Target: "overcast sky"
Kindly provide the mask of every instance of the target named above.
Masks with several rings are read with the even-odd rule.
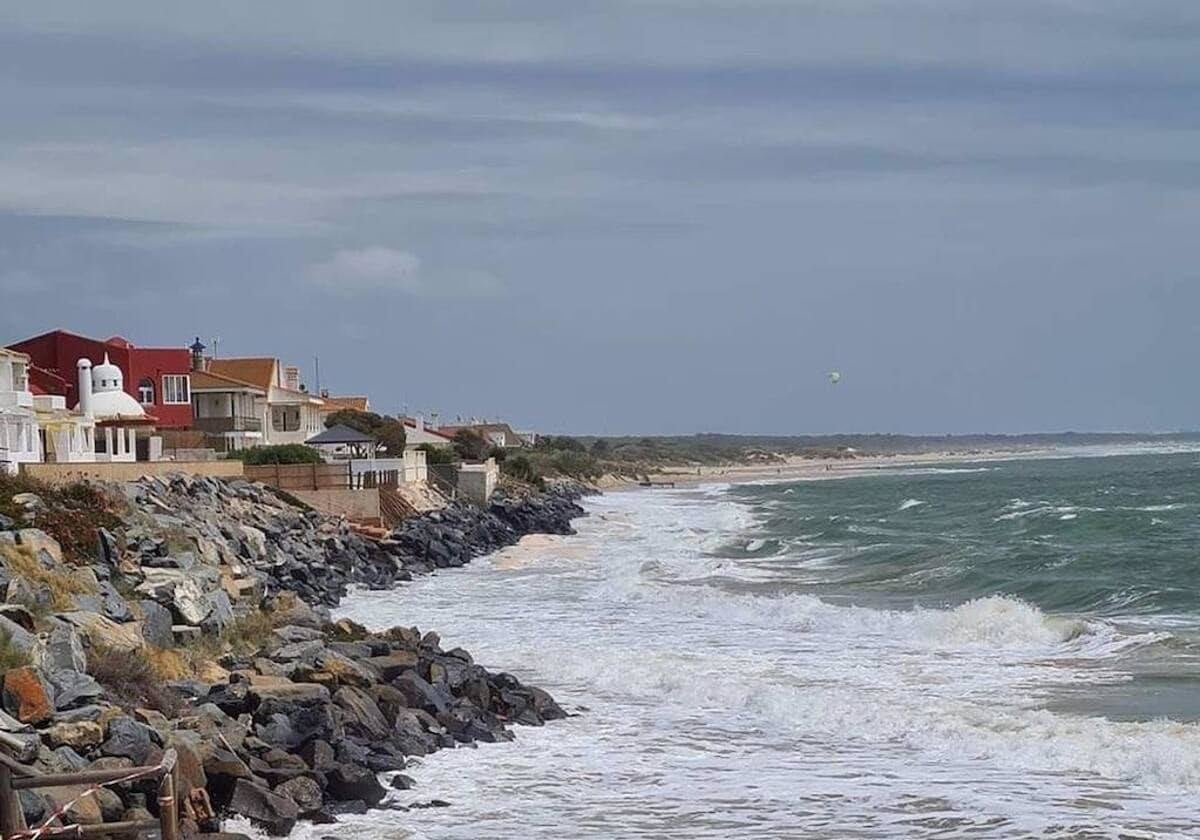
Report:
[[[0,338],[11,341],[58,326],[103,338],[116,332],[141,345],[180,345],[220,337],[220,355],[273,355],[311,370],[318,354],[323,384],[340,393],[369,393],[377,410],[504,416],[520,426],[583,433],[1120,430],[1200,429],[1200,3],[1114,0],[609,0],[164,3],[160,0],[0,4]]]

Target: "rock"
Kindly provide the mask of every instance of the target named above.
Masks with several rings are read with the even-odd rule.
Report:
[[[249,691],[250,695],[260,703],[272,700],[290,704],[327,703],[331,700],[328,688],[320,685],[308,683],[289,683],[285,685],[260,685],[252,686]]]
[[[18,542],[41,560],[45,557],[43,565],[48,568],[63,564],[62,550],[58,541],[43,531],[33,528],[29,528],[18,531]],[[45,507],[38,496],[32,494],[17,494],[21,496],[27,496],[37,500],[36,506],[40,509]],[[21,504],[17,501],[17,497],[13,497],[14,503]]]
[[[99,683],[90,675],[73,670],[60,670],[48,671],[47,679],[53,690],[55,708],[59,710],[68,710],[89,703],[102,695],[103,690]]]
[[[413,672],[409,670],[392,681],[392,685],[404,694],[408,702],[409,707],[420,709],[435,715],[445,711],[449,708],[451,698],[445,691],[432,685]]]
[[[89,762],[74,749],[72,747],[64,745],[58,747],[53,750],[54,759],[58,769],[64,772],[77,772],[85,769],[89,766]]]
[[[61,625],[51,631],[45,643],[41,663],[43,667],[49,670],[65,670],[86,673],[87,667],[87,657],[78,633],[69,626]]]
[[[107,567],[114,567],[118,564],[121,554],[117,539],[111,532],[104,528],[98,528],[97,533],[97,561]]]
[[[153,747],[152,730],[128,717],[121,716],[109,722],[107,730],[108,737],[100,747],[100,751],[104,756],[129,758],[136,765],[144,764],[148,758]]]
[[[92,611],[74,611],[60,614],[61,618],[77,628],[89,643],[90,647],[106,647],[118,650],[129,651],[140,649],[144,643],[138,623],[119,624],[104,616]]]
[[[391,779],[389,783],[393,789],[402,790],[409,790],[415,787],[416,783],[414,779],[402,773],[396,773]]]
[[[53,715],[54,708],[49,691],[40,676],[34,668],[27,666],[8,670],[4,675],[3,694],[3,707],[22,723],[37,724],[49,720]]]
[[[307,817],[320,811],[324,803],[324,799],[321,787],[314,779],[304,776],[300,776],[281,783],[275,788],[275,792],[292,800],[297,806],[300,816]]]
[[[312,770],[321,772],[333,769],[337,764],[334,749],[326,742],[319,739],[314,739],[303,746],[300,751],[300,755]]]
[[[374,773],[364,767],[344,765],[337,765],[327,776],[327,793],[331,798],[342,801],[361,800],[371,805],[376,805],[387,795],[385,790]]]
[[[32,657],[36,654],[40,645],[37,638],[31,633],[14,621],[0,615],[0,638],[7,638],[9,645],[14,649],[23,654]]]
[[[35,632],[35,620],[33,615],[29,609],[20,604],[9,604],[0,604],[0,616],[10,620],[31,633]]]
[[[333,696],[333,702],[345,712],[343,723],[348,733],[373,741],[386,738],[390,730],[389,723],[371,697],[362,690],[347,686],[339,689]]]
[[[55,808],[59,808],[74,800],[74,804],[67,808],[64,823],[77,823],[81,825],[94,825],[103,822],[103,813],[100,805],[94,795],[82,796],[89,788],[85,785],[75,785],[73,786],[46,789],[42,792],[53,804]]]
[[[102,820],[106,822],[115,822],[120,820],[125,810],[125,806],[120,796],[111,789],[106,787],[100,787],[94,795],[101,812]]]
[[[181,732],[173,732],[166,738],[165,747],[177,751],[176,777],[179,788],[178,795],[182,798],[187,796],[192,790],[205,789],[208,784],[200,749],[200,738],[191,733]]]
[[[153,600],[146,599],[138,602],[138,606],[142,615],[142,635],[147,643],[159,648],[167,649],[174,647],[174,637],[172,632],[173,618],[169,610]]]
[[[273,836],[283,836],[288,834],[294,826],[299,815],[299,810],[295,802],[287,796],[281,795],[245,779],[239,779],[234,785],[232,795],[228,807],[232,812],[246,817]]]
[[[5,597],[8,602],[22,605],[34,611],[43,612],[51,608],[53,601],[53,594],[46,584],[38,584],[22,576],[12,577],[8,585]]]
[[[366,663],[379,671],[384,681],[389,682],[400,676],[403,672],[416,668],[419,662],[418,656],[415,652],[397,651],[385,656],[367,658]]]
[[[286,644],[291,644],[308,641],[323,641],[324,635],[319,629],[294,625],[287,625],[273,629],[273,634]]]
[[[58,723],[51,726],[45,731],[44,736],[50,746],[56,748],[65,746],[74,749],[88,750],[100,744],[104,739],[104,730],[100,724],[92,721],[80,721],[71,723]]]
[[[36,826],[43,822],[50,810],[50,805],[45,797],[33,790],[26,789],[18,792],[19,802],[27,825]]]

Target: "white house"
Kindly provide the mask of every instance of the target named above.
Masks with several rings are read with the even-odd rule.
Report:
[[[34,403],[34,396],[30,390],[28,376],[30,356],[0,347],[0,472],[16,473],[21,463],[41,462],[42,458],[42,449]]]
[[[437,447],[452,447],[454,442],[452,438],[436,430],[429,428],[426,424],[423,417],[419,416],[414,418],[410,417],[402,417],[405,428],[405,449],[410,451],[425,445]]]
[[[272,445],[304,442],[323,429],[325,402],[306,391],[301,383],[298,368],[281,365],[278,359],[265,357],[204,359],[205,371],[192,373],[194,428],[213,434],[222,434],[235,449],[263,444]]]

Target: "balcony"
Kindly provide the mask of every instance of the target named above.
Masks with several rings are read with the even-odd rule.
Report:
[[[222,434],[240,432],[262,432],[262,422],[258,417],[195,417],[192,424],[194,429],[209,434]]]

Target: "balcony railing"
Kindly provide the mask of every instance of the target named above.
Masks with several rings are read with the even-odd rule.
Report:
[[[198,417],[193,419],[193,429],[211,434],[221,434],[231,432],[262,432],[262,423],[259,418],[249,417]]]

